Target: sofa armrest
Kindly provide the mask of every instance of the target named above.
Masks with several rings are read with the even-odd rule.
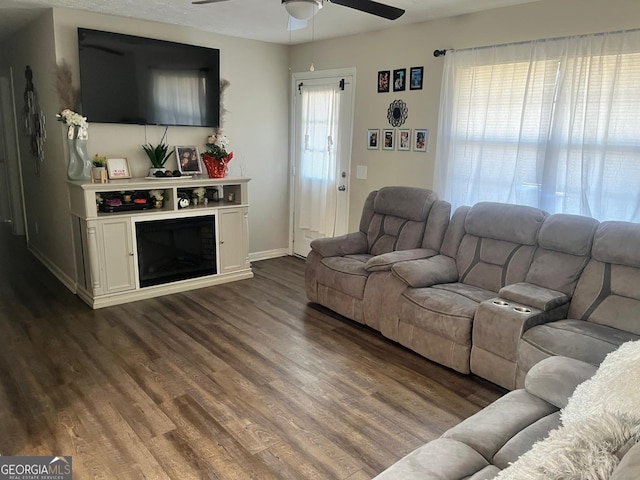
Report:
[[[453,258],[443,255],[437,255],[429,258],[403,262],[393,265],[392,270],[397,276],[413,288],[428,287],[436,284],[449,283],[454,282],[458,280],[458,274],[455,261]]]
[[[534,395],[561,409],[566,407],[568,400],[578,385],[594,375],[598,367],[582,361],[562,356],[553,356],[540,361],[529,370],[525,379],[525,389]]]
[[[368,252],[368,245],[366,236],[361,232],[354,232],[342,236],[327,238],[320,238],[314,239],[311,243],[311,248],[324,257],[332,257],[356,254],[363,254]]]
[[[522,282],[504,286],[499,292],[499,297],[542,310],[544,312],[551,310],[569,302],[569,297],[565,293],[538,286],[538,285]]]
[[[379,271],[389,271],[393,265],[400,262],[429,258],[438,254],[436,250],[420,248],[422,249],[417,249],[401,250],[390,252],[373,257],[366,262],[364,267],[366,271],[370,272]]]

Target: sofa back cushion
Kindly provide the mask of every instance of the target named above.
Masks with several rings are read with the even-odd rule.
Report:
[[[538,248],[535,253],[533,261],[526,278],[526,282],[564,293],[569,296],[573,295],[576,284],[590,257],[594,235],[599,224],[598,220],[588,217],[563,214],[555,214],[546,218],[540,230],[538,238]]]
[[[368,223],[361,222],[361,230],[366,232],[370,255],[378,255],[397,250],[420,248],[424,238],[427,220],[438,196],[430,190],[411,187],[384,187],[368,198],[363,213],[363,222],[367,216]]]
[[[640,335],[640,269],[640,224],[625,222],[604,222],[599,225],[594,237],[592,252],[592,257],[579,280],[569,310],[569,317],[597,323]]]
[[[465,233],[458,249],[456,260],[460,282],[496,292],[505,285],[524,281],[535,251],[538,232],[548,214],[540,209],[525,206],[488,202],[482,202],[473,206],[466,215],[464,226]]]

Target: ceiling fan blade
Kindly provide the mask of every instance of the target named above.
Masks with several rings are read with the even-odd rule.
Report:
[[[337,4],[358,10],[391,20],[395,20],[404,14],[405,10],[395,7],[379,3],[372,0],[330,0],[331,3]]]
[[[228,1],[226,0],[196,0],[191,3],[195,5],[206,4],[215,3],[224,1]]]

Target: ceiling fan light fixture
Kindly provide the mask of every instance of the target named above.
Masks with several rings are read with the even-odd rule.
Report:
[[[322,7],[322,0],[282,0],[282,3],[289,15],[299,20],[310,20]]]

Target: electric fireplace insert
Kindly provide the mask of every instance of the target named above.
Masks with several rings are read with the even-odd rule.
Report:
[[[215,215],[149,221],[136,222],[136,233],[139,277],[140,287],[145,287],[216,274],[217,257],[215,233]]]

